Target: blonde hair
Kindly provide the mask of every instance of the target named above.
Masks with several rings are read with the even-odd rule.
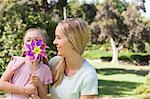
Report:
[[[68,40],[72,45],[75,51],[81,55],[82,55],[85,49],[86,45],[89,40],[89,31],[88,26],[85,21],[82,20],[78,18],[70,18],[66,19],[60,22],[56,28],[57,32],[58,30],[59,32],[64,34],[68,39]],[[64,72],[66,64],[65,62],[65,58],[62,58],[56,66],[54,66],[53,70],[52,70],[54,82],[54,83],[52,84],[56,86],[60,84],[63,78],[64,74]]]
[[[29,32],[33,33],[31,32],[33,31],[40,34],[42,37],[44,43],[46,44],[46,38],[47,34],[46,36],[46,31],[43,30],[39,28],[31,28],[27,30],[26,30],[24,34],[22,45],[24,44],[24,39],[27,33]],[[48,62],[46,58],[43,58],[43,62],[48,65]],[[21,56],[23,56],[24,58],[25,54],[24,56],[25,51],[23,51]]]

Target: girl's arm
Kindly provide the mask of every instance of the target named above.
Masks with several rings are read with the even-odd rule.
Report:
[[[2,76],[1,75],[0,82],[0,90],[2,90],[6,92],[13,93],[22,93],[23,95],[24,89],[23,88],[19,88],[19,86],[15,86],[9,82],[11,79],[13,75],[13,72],[11,72],[6,69]]]
[[[34,92],[35,88],[33,86],[31,87],[32,86],[28,87],[30,86],[21,87],[13,84],[9,82],[13,76],[14,75],[14,71],[10,72],[10,71],[6,69],[2,76],[1,75],[0,82],[0,90],[10,93],[20,94],[24,95],[28,95],[34,93],[35,91]]]

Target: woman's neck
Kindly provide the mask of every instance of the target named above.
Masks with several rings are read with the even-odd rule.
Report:
[[[76,73],[82,66],[84,62],[84,58],[80,55],[78,54],[74,54],[76,55],[70,55],[72,56],[65,57],[66,65],[65,71],[66,75],[70,76]]]

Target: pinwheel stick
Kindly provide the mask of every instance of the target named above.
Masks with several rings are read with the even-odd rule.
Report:
[[[38,60],[36,60],[32,62],[32,75],[35,76],[37,76],[35,74],[36,68],[38,64]],[[36,99],[35,96],[37,94],[32,94],[31,97],[32,95],[32,99]]]
[[[32,62],[32,69],[33,75],[35,73],[37,65],[38,65],[38,60],[36,60]]]

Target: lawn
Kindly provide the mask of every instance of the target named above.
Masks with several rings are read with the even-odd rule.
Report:
[[[125,50],[121,50],[118,57],[120,58],[118,59],[124,62],[134,63],[134,64],[136,63],[140,65],[140,64],[147,65],[149,60],[150,60],[150,53],[138,53],[137,51],[137,53],[129,51],[124,49]],[[83,55],[84,57],[92,59],[100,59],[104,61],[111,61],[112,57],[112,51],[110,50],[106,51],[104,50],[94,49],[92,50],[86,50]]]
[[[130,96],[134,95],[133,90],[145,81],[146,77],[145,77],[148,73],[150,69],[150,67],[146,66],[138,66],[127,64],[114,64],[107,62],[103,62],[99,60],[101,59],[93,59],[95,60],[88,59],[89,61],[96,69],[99,81],[99,96]]]

